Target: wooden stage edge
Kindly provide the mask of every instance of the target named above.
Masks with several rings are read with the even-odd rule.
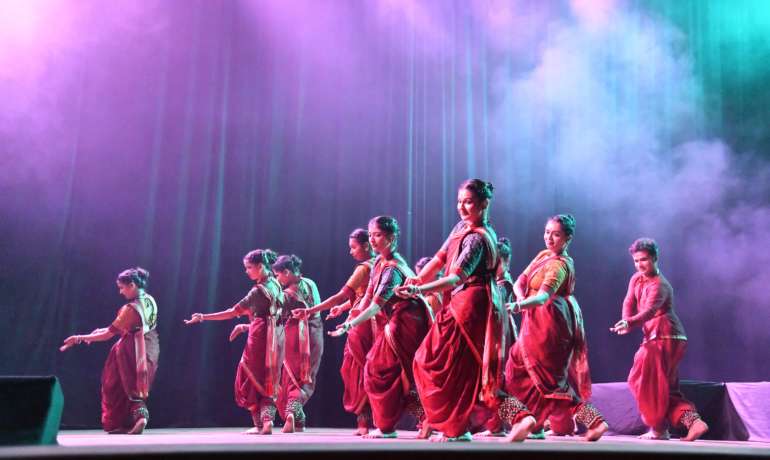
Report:
[[[467,443],[436,443],[415,439],[416,431],[401,431],[396,440],[362,439],[353,435],[353,429],[310,428],[305,433],[285,434],[277,433],[269,436],[247,435],[239,428],[197,428],[193,429],[149,429],[141,436],[111,435],[95,430],[63,430],[58,433],[58,446],[13,446],[0,448],[0,458],[48,459],[59,458],[100,458],[149,459],[177,457],[188,459],[219,458],[254,458],[258,456],[273,459],[316,459],[323,458],[369,460],[384,458],[434,459],[447,460],[472,457],[476,460],[493,458],[524,459],[566,458],[570,459],[611,458],[626,460],[634,459],[665,458],[770,458],[770,443],[761,442],[719,441],[704,440],[688,443],[674,439],[667,441],[647,441],[628,436],[606,436],[596,443],[588,443],[577,437],[549,437],[544,440],[528,440],[522,443],[510,444],[501,442],[500,438],[482,439]]]

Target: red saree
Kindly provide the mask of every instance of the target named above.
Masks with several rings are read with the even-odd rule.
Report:
[[[316,377],[320,364],[324,346],[323,337],[323,327],[320,315],[316,314],[308,318],[301,320],[291,317],[285,323],[285,354],[282,367],[281,386],[277,403],[282,418],[286,419],[287,415],[292,412],[295,416],[295,423],[302,427],[304,426],[304,413],[301,409],[314,393],[316,382]],[[301,278],[297,284],[285,290],[287,313],[296,308],[310,308],[320,301],[317,289],[312,281],[306,278]]]
[[[346,411],[358,415],[362,415],[369,410],[368,396],[363,386],[364,367],[366,362],[366,357],[373,344],[375,335],[375,319],[363,323],[352,329],[348,333],[343,353],[343,359],[340,372],[344,386],[343,405]],[[362,306],[358,304],[363,297],[367,285],[365,281],[362,286],[349,286],[354,294],[350,301],[353,306],[350,311],[350,319],[354,318],[360,314]],[[367,281],[373,265],[373,261],[367,261],[358,265],[365,268]]]
[[[139,418],[149,419],[149,413],[146,406],[146,400],[157,370],[159,354],[159,338],[156,330],[157,320],[157,306],[154,299],[148,294],[143,294],[134,301],[122,307],[116,319],[109,328],[113,334],[120,335],[120,339],[112,346],[104,366],[101,379],[101,387],[102,425],[104,430],[110,432],[124,432],[131,428]]]
[[[496,235],[491,227],[469,227],[459,223],[436,256],[445,262],[445,272],[460,275],[464,284],[445,294],[444,305],[414,359],[414,371],[418,392],[424,407],[428,423],[448,437],[458,437],[468,430],[472,411],[479,399],[492,408],[497,405],[497,394],[501,384],[501,368],[504,346],[504,329],[503,316],[497,288],[494,284],[494,275],[498,261],[496,246]],[[463,239],[474,233],[481,235],[483,243],[483,256],[475,267],[461,267],[456,263],[462,249]]]
[[[279,322],[282,312],[283,294],[277,281],[271,277],[263,283],[256,286],[245,299],[238,304],[238,311],[249,315],[250,322],[247,342],[237,369],[234,385],[236,404],[250,411],[254,415],[262,411],[262,421],[267,420],[272,421],[275,410],[274,403],[280,384],[280,367],[283,360],[284,346],[284,328]]]
[[[642,420],[645,424],[659,432],[663,432],[670,426],[687,425],[685,420],[697,417],[697,411],[694,405],[684,397],[679,388],[679,377],[678,368],[687,347],[687,339],[684,328],[674,310],[673,295],[673,288],[661,273],[650,277],[637,273],[630,280],[627,294],[623,304],[623,318],[629,322],[630,327],[640,326],[645,337],[634,357],[633,366],[628,377],[629,387],[637,402]]]
[[[414,276],[413,272],[397,253],[390,261],[378,257],[365,298],[372,298],[383,307],[378,315],[378,323],[384,325],[375,338],[364,367],[364,390],[368,395],[375,426],[383,433],[393,432],[397,423],[410,401],[410,392],[413,387],[412,363],[415,353],[428,330],[430,321],[429,306],[421,300],[399,298],[392,292],[396,287],[403,284],[407,276]],[[393,275],[389,278],[392,285],[383,287],[385,269],[390,269]],[[380,303],[379,293],[387,290],[389,298]],[[374,296],[368,295],[370,290]]]
[[[541,252],[526,269],[523,275],[527,281],[527,297],[536,294],[544,284],[556,290],[554,294],[544,305],[523,310],[521,328],[518,340],[511,349],[506,368],[506,391],[520,400],[534,415],[540,427],[551,414],[555,415],[553,421],[563,418],[571,423],[571,418],[558,416],[570,410],[579,421],[589,427],[602,419],[593,407],[588,407],[581,401],[590,398],[591,384],[582,314],[576,299],[572,295],[575,283],[573,262],[569,256],[552,256],[547,250]],[[565,430],[572,432],[569,428],[556,427],[559,432]]]

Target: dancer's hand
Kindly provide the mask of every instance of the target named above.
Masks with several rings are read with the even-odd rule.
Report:
[[[627,320],[620,320],[612,327],[610,329],[611,332],[614,332],[619,335],[624,335],[628,333],[629,331],[629,324]]]
[[[184,320],[184,323],[188,325],[191,324],[200,323],[204,321],[203,314],[201,313],[193,313],[190,319],[188,320]]]
[[[408,285],[404,285],[400,286],[395,289],[395,294],[402,298],[411,298],[416,296],[422,293],[420,286],[412,284]]]
[[[64,340],[63,345],[58,349],[63,352],[72,347],[75,345],[82,343],[83,340],[81,335],[75,335],[68,337]]]
[[[343,322],[333,331],[328,332],[328,335],[334,337],[338,337],[343,335],[348,332],[351,328],[351,324],[347,322]]]
[[[521,313],[521,306],[517,300],[516,302],[508,303],[506,305],[506,309],[512,313],[514,314]]]
[[[327,320],[336,318],[340,316],[345,310],[343,309],[342,305],[338,305],[331,308],[328,315],[326,317]]]
[[[248,331],[249,325],[247,324],[239,324],[234,327],[229,337],[229,341],[233,342],[235,338],[239,335],[243,333]]]
[[[423,284],[422,280],[418,277],[407,277],[404,283],[404,286],[414,285],[418,285]]]

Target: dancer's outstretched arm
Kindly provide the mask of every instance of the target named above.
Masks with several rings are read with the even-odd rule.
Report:
[[[319,312],[325,311],[344,303],[349,300],[350,292],[348,286],[344,286],[340,291],[314,306],[308,309],[300,308],[292,310],[292,315],[294,318],[301,319]],[[338,316],[340,312],[334,316]]]
[[[109,326],[104,328],[97,328],[89,334],[81,335],[74,335],[66,338],[63,344],[60,348],[60,351],[65,351],[73,346],[84,342],[87,344],[94,342],[102,342],[111,339],[115,334],[109,330]]]
[[[186,325],[198,323],[205,321],[213,321],[228,320],[240,316],[241,313],[237,310],[237,305],[228,309],[217,312],[207,314],[199,313],[193,313],[189,320],[183,320]]]
[[[371,304],[360,314],[354,318],[346,321],[337,326],[335,330],[328,333],[331,337],[337,337],[343,335],[356,326],[372,318],[380,311],[381,307],[377,302],[371,302]]]

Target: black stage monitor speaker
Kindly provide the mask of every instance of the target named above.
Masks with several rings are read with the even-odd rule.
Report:
[[[55,376],[33,377],[22,377],[10,376],[0,378],[0,445],[39,444],[55,444],[60,423],[63,406],[63,395],[58,380]]]

